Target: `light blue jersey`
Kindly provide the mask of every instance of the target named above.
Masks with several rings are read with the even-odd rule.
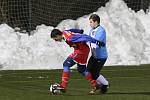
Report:
[[[106,42],[106,34],[105,29],[101,26],[96,27],[98,28],[92,29],[90,30],[90,34],[89,35],[97,40],[101,41],[105,43],[105,46],[101,47],[103,46],[100,47],[94,43],[90,43],[91,50],[92,54],[93,57],[97,59],[107,59],[108,55],[107,53]]]

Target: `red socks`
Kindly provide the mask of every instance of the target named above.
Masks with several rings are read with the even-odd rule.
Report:
[[[62,74],[62,78],[61,85],[63,88],[67,88],[68,83],[70,76],[70,72],[63,72]]]
[[[91,73],[89,73],[84,77],[86,77],[86,81],[87,79],[90,83],[92,87],[95,87],[97,84],[96,80],[93,80]]]
[[[70,72],[64,72],[63,71],[62,76],[61,85],[60,83],[61,87],[63,87],[65,90],[67,87],[70,76]],[[97,83],[96,80],[93,80],[91,73],[89,73],[85,76],[86,80],[88,80],[93,88],[94,87],[98,84]]]

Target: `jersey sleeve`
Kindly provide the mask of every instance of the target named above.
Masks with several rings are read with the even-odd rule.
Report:
[[[69,39],[73,42],[87,42],[96,43],[97,40],[85,34],[76,34]]]
[[[71,32],[83,34],[84,31],[81,29],[70,29],[65,31],[71,31]]]

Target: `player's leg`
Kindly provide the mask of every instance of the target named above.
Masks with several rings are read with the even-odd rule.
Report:
[[[76,64],[73,60],[73,59],[68,57],[64,62],[63,65],[63,70],[61,82],[60,86],[63,88],[65,89],[63,90],[66,90],[70,76],[70,67],[71,67]]]
[[[91,72],[93,79],[94,79],[100,82],[100,83],[104,83],[105,84],[105,82],[103,82],[103,79],[102,82],[101,81],[102,78],[100,77],[98,77],[103,75],[100,75],[100,72],[103,67],[103,66],[106,60],[106,59],[103,60],[97,60],[97,59],[95,59],[94,57],[90,57],[89,61],[88,62],[87,68],[89,72]],[[105,81],[105,80],[104,81]]]
[[[93,59],[92,55],[89,60],[87,65],[87,69],[91,74],[94,80],[96,80],[95,76],[94,78],[95,74],[95,68],[92,67],[95,66],[95,62],[97,62]]]
[[[108,82],[101,74],[100,76],[100,72],[106,60],[106,59],[100,61],[91,56],[88,62],[87,68],[89,72],[91,72],[93,78],[93,80],[94,78],[101,87],[103,91],[103,88],[105,85],[108,86]],[[93,93],[93,92],[97,90],[92,90],[91,92]]]
[[[97,59],[96,63],[95,63],[97,67],[96,68],[94,72],[97,74],[94,76],[96,78],[97,82],[101,84],[101,93],[106,93],[109,87],[109,83],[105,77],[101,74],[100,73],[100,72],[104,65],[106,61],[106,59],[101,59],[99,60]]]
[[[83,65],[77,64],[77,68],[78,72],[82,74],[86,79],[87,80],[88,80],[93,88],[96,88],[97,87],[97,83],[96,80],[93,80],[91,73],[87,71],[86,65]]]
[[[101,74],[100,73],[100,72],[104,65],[106,61],[106,59],[100,59],[102,60],[95,59],[94,63],[93,64],[93,68],[92,66],[93,70],[92,69],[93,73],[92,71],[93,75],[94,80],[95,79],[99,82],[104,85],[108,85],[108,81],[105,79],[107,78],[103,78],[105,77]]]

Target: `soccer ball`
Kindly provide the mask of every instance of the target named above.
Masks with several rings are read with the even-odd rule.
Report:
[[[57,83],[55,83],[51,85],[50,88],[50,92],[54,94],[60,94],[60,88],[59,90],[60,85]]]

